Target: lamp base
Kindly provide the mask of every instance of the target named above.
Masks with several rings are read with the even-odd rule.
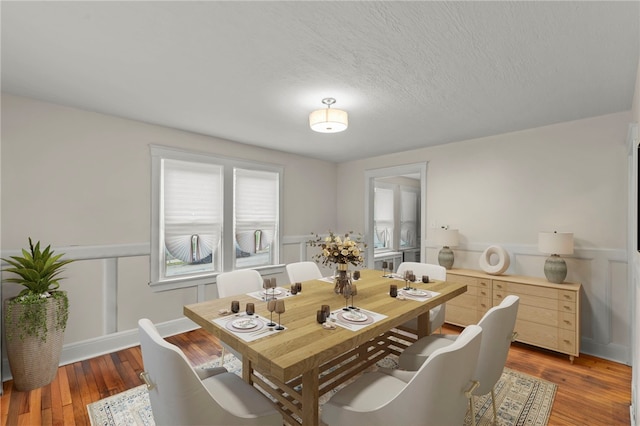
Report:
[[[564,282],[567,274],[567,269],[566,262],[559,255],[554,254],[547,258],[544,267],[544,272],[547,279],[550,282],[559,284]]]
[[[454,256],[453,252],[449,247],[445,246],[439,251],[438,258],[439,265],[445,267],[447,270],[452,268],[454,261]]]

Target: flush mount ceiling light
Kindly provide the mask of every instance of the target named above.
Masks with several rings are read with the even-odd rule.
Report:
[[[333,98],[324,98],[322,101],[328,108],[312,111],[309,116],[309,121],[311,129],[317,132],[326,133],[334,133],[346,130],[348,126],[348,115],[346,111],[335,109],[331,109],[331,106],[337,101]]]

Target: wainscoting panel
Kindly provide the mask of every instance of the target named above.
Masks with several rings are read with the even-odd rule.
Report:
[[[148,267],[149,243],[106,246],[53,247],[55,251],[77,261],[71,264],[82,276],[69,278],[80,294],[78,302],[89,306],[97,321],[76,322],[73,326],[74,330],[66,336],[61,360],[62,365],[139,344],[135,323],[143,311],[163,319],[154,319],[163,335],[170,335],[196,328],[195,324],[182,316],[182,305],[217,297],[215,282],[194,284],[193,286],[157,293],[148,288]],[[581,342],[582,352],[627,364],[631,364],[631,300],[627,272],[626,252],[622,250],[577,249],[573,255],[566,257],[569,271],[568,281],[582,282],[583,288],[582,299]],[[543,266],[546,258],[534,246],[502,245],[510,255],[511,264],[506,273],[544,277]],[[288,236],[283,239],[283,263],[312,259],[315,250],[306,246],[309,235],[299,236]],[[490,244],[474,243],[454,248],[456,268],[479,269],[478,258]],[[265,275],[278,277],[278,282],[285,284],[289,281],[282,266],[265,271]],[[436,264],[439,247],[429,242],[426,249],[427,262]],[[10,375],[5,353],[2,362],[2,381],[9,379]],[[2,251],[1,258],[17,254],[16,250]],[[4,293],[0,285],[0,299],[14,295]],[[331,273],[330,268],[321,268],[326,275]],[[90,283],[81,281],[90,277]],[[87,329],[76,330],[79,326]]]

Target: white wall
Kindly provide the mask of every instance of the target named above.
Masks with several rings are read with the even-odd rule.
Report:
[[[172,129],[8,95],[2,93],[2,162],[1,166],[2,204],[2,248],[5,252],[25,247],[29,236],[55,247],[82,246],[105,246],[142,243],[148,245],[150,237],[150,163],[149,144],[163,145],[245,159],[284,165],[284,236],[309,236],[312,231],[323,232],[336,226],[335,194],[335,164]],[[145,316],[157,323],[182,317],[182,305],[197,302],[198,290],[194,288],[157,293],[149,289],[149,256],[127,258],[118,264],[117,315],[117,330],[134,330],[138,318]],[[105,326],[105,314],[102,310],[104,273],[103,260],[89,260],[73,263],[67,267],[63,287],[69,291],[71,311],[64,345],[101,337]],[[299,250],[289,253],[285,250],[285,262],[298,259]],[[15,288],[5,284],[3,298],[14,295]],[[215,293],[210,285],[205,296],[212,297]]]
[[[364,230],[364,170],[423,161],[428,162],[426,224],[446,224],[461,230],[461,245],[456,248],[456,267],[477,268],[477,256],[490,244],[503,244],[513,258],[510,273],[541,276],[545,256],[536,251],[537,233],[542,230],[573,231],[576,238],[576,253],[568,259],[570,280],[583,283],[582,351],[629,363],[631,334],[629,292],[626,269],[627,155],[625,144],[627,128],[633,116],[628,112],[346,163],[334,164],[176,130],[3,94],[2,98],[1,219],[3,252],[24,247],[28,236],[59,246],[106,246],[149,242],[150,143],[284,165],[285,171],[284,235],[292,241],[313,231]],[[148,287],[148,256],[130,258],[118,265],[117,330],[132,330],[141,315],[160,323],[182,317],[182,306],[204,296],[195,288],[154,294]],[[99,311],[103,294],[104,270],[102,261],[82,261],[68,266],[65,287],[71,294],[72,311],[65,346],[102,337],[105,318]],[[427,261],[435,262],[438,247],[432,244],[427,233]],[[285,249],[285,262],[296,260],[300,255],[299,248]]]
[[[428,161],[427,176],[426,225],[448,225],[461,231],[461,245],[455,249],[456,259],[455,267],[479,268],[477,261],[483,250],[491,244],[503,245],[511,255],[510,273],[544,277],[543,266],[546,255],[537,252],[537,232],[554,230],[574,232],[576,253],[567,259],[569,270],[567,281],[582,282],[582,351],[630,363],[631,317],[626,267],[627,169],[627,130],[632,117],[630,112],[620,113],[495,136],[339,164],[337,177],[342,184],[337,203],[352,214],[338,216],[339,229],[362,229],[364,221],[364,170]],[[427,228],[427,262],[437,262],[437,248],[434,244]]]

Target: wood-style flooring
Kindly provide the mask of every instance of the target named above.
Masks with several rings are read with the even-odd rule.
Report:
[[[607,425],[630,425],[631,367],[621,364],[586,355],[579,356],[572,365],[566,356],[520,344],[514,343],[510,350],[507,367],[556,383],[558,387],[549,422],[550,426]],[[86,404],[143,384],[137,375],[143,370],[140,347],[139,346],[60,367],[55,380],[49,385],[32,391],[22,392],[14,390],[12,380],[2,384],[4,392],[0,401],[2,425],[90,425]],[[199,365],[220,354],[221,348],[216,338],[201,329],[166,338],[181,348],[193,365]],[[458,333],[459,329],[445,325],[444,333]]]

